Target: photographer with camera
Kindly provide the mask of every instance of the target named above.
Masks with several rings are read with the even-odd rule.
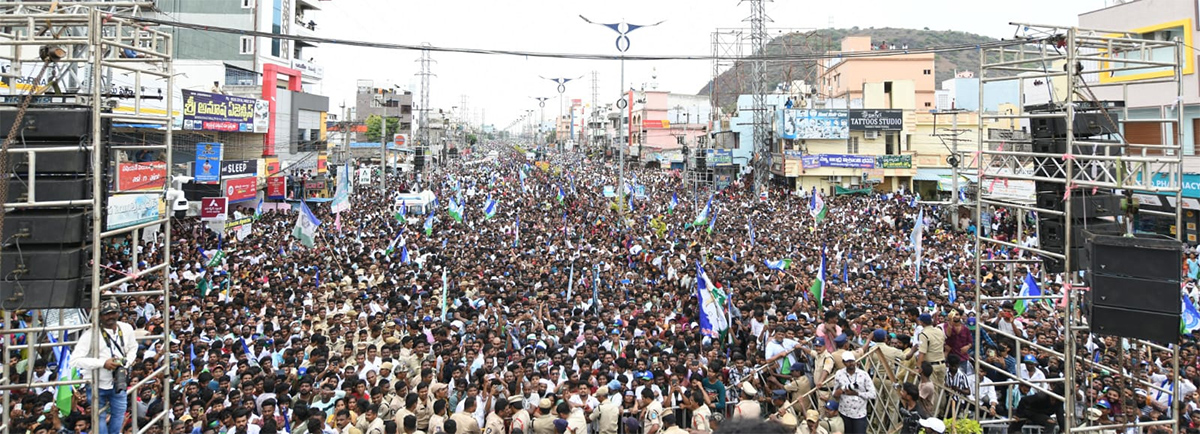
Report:
[[[121,313],[119,303],[113,299],[106,299],[101,302],[100,311],[99,347],[93,348],[93,333],[98,331],[90,329],[83,331],[70,357],[70,366],[81,370],[86,379],[93,375],[98,375],[98,389],[91,392],[99,394],[99,408],[106,409],[99,416],[100,423],[98,429],[98,434],[118,434],[122,432],[128,403],[127,390],[129,386],[128,370],[133,364],[138,348],[132,325],[117,320]]]
[[[839,401],[839,412],[843,420],[846,434],[866,434],[867,424],[867,405],[869,400],[875,399],[876,395],[874,384],[869,374],[864,371],[857,369],[857,362],[853,353],[848,351],[842,354],[842,359],[845,367],[834,374],[835,391],[833,397]]]

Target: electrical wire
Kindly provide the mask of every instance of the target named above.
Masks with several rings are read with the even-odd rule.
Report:
[[[919,49],[885,50],[850,52],[769,55],[742,57],[729,57],[709,55],[618,55],[548,52],[518,50],[453,47],[372,42],[355,40],[280,34],[182,22],[156,18],[121,15],[112,15],[117,18],[170,27],[182,28],[206,32],[214,32],[321,44],[342,45],[395,50],[484,55],[494,55],[581,60],[626,60],[635,61],[694,60],[698,61],[731,60],[794,61],[902,56],[913,54],[931,54],[1004,47],[1041,42],[1051,38],[1036,38],[1030,37],[996,41],[985,43],[949,45]]]

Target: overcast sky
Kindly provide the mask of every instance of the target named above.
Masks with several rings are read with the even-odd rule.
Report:
[[[323,10],[314,18],[323,37],[409,44],[427,42],[436,46],[599,54],[616,54],[615,31],[582,22],[580,14],[598,22],[628,22],[645,25],[666,19],[662,25],[632,32],[629,55],[711,55],[711,33],[717,28],[748,27],[749,5],[733,0],[608,0],[587,2],[575,0],[336,0],[320,2]],[[842,0],[838,1],[780,0],[766,4],[771,28],[806,29],[836,27],[890,27],[966,31],[999,38],[1014,36],[1013,21],[1076,26],[1080,13],[1105,7],[1106,0],[1016,0],[1002,1],[924,0]],[[564,97],[591,101],[591,71],[597,70],[601,104],[612,101],[619,92],[620,62],[435,53],[430,93],[431,107],[447,109],[459,105],[464,94],[472,111],[486,110],[486,122],[502,129],[528,109],[538,109],[534,96],[555,97],[546,103],[545,116],[549,119],[558,112],[556,84],[538,77],[584,77],[568,84]],[[374,79],[377,86],[390,82],[411,89],[418,101],[420,53],[328,45],[321,46],[313,57],[325,68],[324,94],[330,96],[331,112],[344,103],[352,105],[356,79]],[[626,61],[625,82],[637,87],[650,80],[655,69],[660,90],[694,94],[712,78],[711,61]]]

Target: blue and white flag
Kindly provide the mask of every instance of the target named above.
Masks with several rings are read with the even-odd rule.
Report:
[[[957,296],[957,291],[956,284],[949,269],[947,269],[948,295],[948,299],[950,303],[956,302]]]
[[[300,204],[300,211],[292,233],[292,236],[300,240],[302,244],[309,248],[315,247],[315,238],[317,230],[321,223],[311,212],[311,211],[303,201]]]
[[[408,264],[410,263],[410,259],[409,252],[406,245],[401,247],[401,263],[404,264]]]
[[[1185,295],[1182,295],[1182,301],[1183,305],[1181,321],[1181,334],[1185,334],[1190,333],[1195,330],[1200,329],[1200,311],[1198,311],[1194,303]]]
[[[924,222],[923,218],[924,210],[922,209],[915,221],[913,229],[910,238],[911,247],[914,249],[915,275],[919,276],[921,262],[923,238]]]
[[[672,197],[669,203],[668,213],[671,215],[678,205],[678,202],[677,193],[672,192]]]
[[[495,214],[497,210],[497,202],[491,198],[491,196],[489,193],[484,209],[485,219],[491,219]]]
[[[701,333],[712,338],[716,338],[728,329],[728,320],[724,312],[727,298],[724,291],[714,285],[705,272],[701,264],[697,261],[697,297],[700,309],[700,318],[699,322]]]

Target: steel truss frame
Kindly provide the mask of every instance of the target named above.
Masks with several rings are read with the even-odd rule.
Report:
[[[1092,88],[1117,87],[1128,96],[1128,86],[1153,82],[1175,84],[1175,94],[1167,95],[1161,103],[1164,108],[1182,101],[1183,89],[1181,81],[1184,47],[1180,41],[1156,41],[1128,32],[1016,23],[1018,38],[1010,44],[980,49],[980,82],[1018,80],[1023,94],[1025,79],[1045,80],[1051,91],[1051,102],[1060,104],[1058,112],[1034,113],[1000,114],[980,114],[977,147],[966,166],[978,172],[979,194],[975,206],[975,221],[980,221],[985,206],[1010,209],[1018,216],[1018,234],[1023,233],[1025,212],[1065,217],[1065,247],[1062,254],[975,234],[976,282],[982,282],[983,267],[1007,268],[1010,284],[1002,296],[985,296],[980,289],[975,291],[975,309],[987,303],[1064,299],[1061,293],[1030,297],[1013,295],[1023,273],[1015,268],[1043,262],[1039,257],[989,260],[979,253],[986,248],[1015,248],[1070,264],[1080,260],[1072,254],[1073,217],[1070,205],[1058,211],[985,194],[990,182],[1033,181],[1064,185],[1068,198],[1073,187],[1082,187],[1172,193],[1180,203],[1183,156],[1181,129],[1169,125],[1183,125],[1183,109],[1176,109],[1173,116],[1138,121],[1159,123],[1165,130],[1164,144],[1128,143],[1121,133],[1120,144],[1076,139],[1072,131],[1080,104],[1096,100]],[[1090,333],[1090,327],[1079,309],[1085,284],[1077,272],[1063,273],[1067,302],[1056,308],[1066,344],[1061,352],[980,322],[975,333],[974,368],[1000,371],[1011,380],[996,384],[1023,384],[1047,393],[1065,405],[1067,420],[1058,422],[1065,432],[1092,432],[1116,426],[1076,426],[1073,412],[1077,406],[1095,404],[1077,398],[1077,372],[1082,369],[1105,369],[1147,391],[1170,393],[1167,389],[1136,378],[1136,371],[1125,377],[1123,368],[1102,365],[1077,356],[1077,333]],[[982,360],[980,340],[982,331],[1015,341],[1014,354],[1019,357],[1024,346],[1064,360],[1064,378],[1032,383]],[[1018,141],[1023,150],[1004,150],[1005,140],[988,139],[984,120],[1004,120],[1027,122],[1036,118],[1064,119],[1066,127],[1066,154],[1054,154],[1024,151],[1032,141]],[[1178,387],[1179,346],[1129,339],[1130,343],[1157,351],[1172,351],[1173,391]],[[1099,75],[1130,71],[1157,72],[1158,78],[1109,83],[1098,81]],[[1169,425],[1178,430],[1180,396],[1174,396],[1170,421],[1146,421],[1125,425],[1141,427]],[[1168,186],[1154,186],[1151,181],[1155,173],[1171,174]],[[1173,61],[1163,61],[1153,56],[1156,49],[1173,50]],[[974,417],[985,425],[1008,423],[1011,419],[984,420],[977,406]],[[1078,145],[1096,146],[1095,155],[1076,153]],[[1115,153],[1110,150],[1140,148],[1140,155]],[[1064,383],[1064,394],[1054,393],[1049,386],[1056,382]],[[1117,126],[1129,120],[1127,108],[1122,108],[1120,117]],[[1064,85],[1065,95],[1053,95],[1058,82]],[[1180,228],[1181,216],[1178,207],[1172,215]],[[979,85],[979,98],[983,102],[987,86]],[[1148,155],[1147,150],[1161,151],[1161,155]],[[1030,170],[1040,166],[1045,173]],[[1118,61],[1110,53],[1120,54]]]
[[[8,209],[83,207],[91,209],[91,230],[90,311],[98,312],[101,296],[119,298],[146,296],[156,300],[163,317],[162,333],[137,339],[141,342],[162,342],[161,363],[142,380],[128,387],[131,397],[152,381],[161,380],[163,402],[170,402],[172,358],[170,292],[171,223],[169,214],[153,221],[117,229],[105,230],[106,198],[123,193],[110,191],[106,180],[111,164],[99,150],[120,151],[154,150],[163,153],[168,170],[171,166],[173,94],[172,34],[115,15],[135,16],[153,7],[152,1],[22,1],[0,4],[0,59],[10,62],[12,69],[3,76],[11,81],[23,77],[22,64],[33,64],[56,71],[47,81],[63,85],[61,92],[45,94],[51,85],[33,87],[34,99],[91,106],[92,126],[90,143],[80,146],[9,149],[8,154],[26,153],[31,169],[36,158],[53,158],[56,153],[91,151],[91,200],[49,201],[7,201],[3,206]],[[81,331],[100,327],[99,316],[78,312],[80,321],[68,321],[63,317],[75,315],[75,309],[32,311],[32,323],[16,325],[13,312],[21,307],[2,304],[0,310],[3,320],[0,335],[5,341],[3,364],[10,367],[12,342],[17,333],[25,334],[30,369],[43,352],[62,347],[73,348]],[[159,258],[140,257],[136,247],[119,259],[132,265],[123,277],[108,281],[105,268],[94,262],[102,256],[103,239],[130,235],[134,246],[142,245],[143,230],[157,228],[162,241]],[[111,145],[101,136],[103,120],[163,126],[164,136],[162,144]],[[4,411],[0,413],[0,434],[14,433],[10,412],[12,390],[33,388],[56,388],[60,386],[88,386],[95,391],[96,376],[87,379],[16,382],[5,369],[0,380],[0,395]],[[131,75],[135,84],[129,93],[120,96],[133,99],[133,108],[118,113],[109,110],[114,88],[111,78],[112,73]],[[166,81],[166,113],[154,113],[141,103],[158,95],[143,95],[143,79]],[[121,285],[156,275],[162,286],[155,290],[119,292]],[[153,418],[142,427],[135,416],[131,422],[136,433],[141,434],[158,423],[169,433],[168,406]],[[44,63],[37,59],[38,48],[48,45],[60,47],[67,54],[56,62]],[[99,393],[90,393],[91,409],[99,409]],[[99,426],[99,411],[91,412],[91,430]],[[100,348],[99,333],[92,335],[92,348]],[[36,180],[31,175],[28,190],[34,191]],[[65,338],[52,340],[56,334]],[[166,187],[157,194],[165,195]]]

